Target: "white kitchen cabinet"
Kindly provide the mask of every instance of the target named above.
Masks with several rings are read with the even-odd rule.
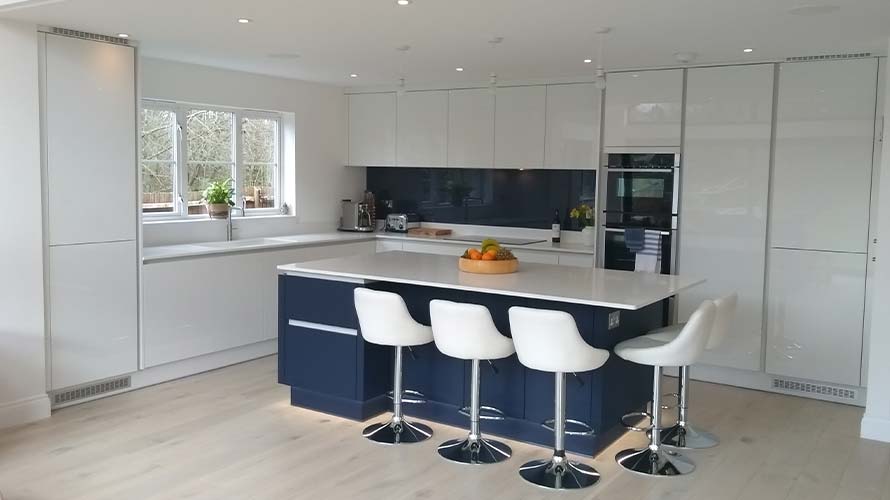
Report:
[[[671,69],[608,74],[604,102],[604,147],[679,147],[681,142],[681,128],[683,105],[683,69]]]
[[[497,87],[495,105],[495,131],[494,164],[496,168],[541,168],[544,164],[546,117],[546,86],[522,86],[518,87]]]
[[[564,266],[585,267],[590,268],[594,267],[594,255],[582,254],[560,253],[558,256],[558,264]]]
[[[520,266],[522,262],[549,264],[559,264],[559,254],[555,252],[549,252],[543,251],[543,252],[528,250],[523,250],[512,247],[511,250],[515,257],[520,261]]]
[[[768,340],[766,352],[766,371],[772,374],[854,386],[859,385],[864,301],[864,279],[866,267],[866,255],[851,253],[774,249],[770,251],[770,270],[768,284]]]
[[[468,242],[465,246],[449,243],[424,242],[412,241],[404,241],[402,244],[402,250],[408,252],[425,253],[441,255],[448,255],[456,257],[462,255],[465,250],[473,245]]]
[[[399,251],[403,250],[403,242],[401,241],[385,239],[378,239],[376,242],[376,252]]]
[[[867,246],[876,94],[877,62],[874,58],[823,62],[785,63],[780,65],[771,223],[771,247],[857,252],[867,252]]]
[[[397,165],[412,167],[418,166],[441,167],[446,165],[447,159],[448,97],[448,91],[411,91],[398,96],[398,104]]]
[[[447,160],[448,166],[461,167],[491,168],[494,164],[494,133],[495,111],[495,97],[491,90],[487,89],[465,89],[449,91],[449,116],[448,123]]]
[[[51,344],[51,389],[55,390],[136,371],[137,367],[137,275],[138,265],[135,241],[55,246],[49,249],[49,336]],[[170,289],[170,293],[176,294],[175,289]]]
[[[348,96],[348,164],[355,166],[392,166],[396,164],[396,145],[397,125],[396,94],[392,92],[381,93],[353,94]]]
[[[590,83],[548,85],[546,93],[546,122],[545,167],[552,169],[598,169],[599,148],[601,113],[601,98],[602,92]]]
[[[143,340],[145,368],[234,348],[276,338],[278,333],[278,293],[277,266],[281,264],[375,252],[373,241],[280,250],[214,255],[204,257],[154,262],[143,266],[144,296]]]
[[[44,74],[42,81],[45,97],[43,104],[45,135],[45,184],[49,245],[57,245],[128,240],[136,239],[137,225],[135,55],[133,47],[46,34],[43,54]]]
[[[680,179],[682,184],[679,235],[678,272],[683,275],[707,277],[705,283],[680,294],[678,300],[678,318],[684,322],[703,300],[719,297],[735,292],[739,295],[738,309],[729,334],[724,344],[703,356],[702,363],[748,370],[760,370],[763,338],[763,300],[773,92],[774,64],[688,69],[684,155]]]

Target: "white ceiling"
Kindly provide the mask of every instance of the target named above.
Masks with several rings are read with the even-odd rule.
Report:
[[[503,81],[593,75],[595,64],[583,64],[583,58],[596,58],[597,26],[611,26],[614,31],[607,37],[605,63],[608,70],[676,65],[675,52],[695,52],[695,63],[777,60],[790,56],[863,51],[886,54],[890,25],[890,0],[416,0],[405,8],[390,0],[29,0],[16,4],[1,0],[0,16],[109,35],[125,32],[140,43],[143,55],[286,77],[350,86],[395,84],[403,73],[409,86],[425,83],[455,84],[486,81],[492,71]],[[796,7],[828,4],[840,7],[826,14],[793,15],[789,11]],[[272,58],[270,54],[300,54],[296,59]],[[487,40],[503,36],[503,43],[492,47]],[[237,24],[239,17],[251,18],[250,24]],[[408,44],[412,49],[403,53],[395,48]],[[741,50],[750,46],[756,50],[748,55]],[[460,74],[453,69],[459,65],[467,69]]]

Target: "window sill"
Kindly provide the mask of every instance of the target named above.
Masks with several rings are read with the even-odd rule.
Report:
[[[184,224],[220,222],[224,223],[226,219],[211,219],[207,216],[196,216],[184,217],[176,216],[166,217],[162,216],[142,217],[142,223],[146,225]],[[233,218],[233,222],[237,222],[255,220],[268,220],[287,219],[296,220],[298,216],[290,214],[285,215],[277,214],[257,214],[253,215],[249,214],[245,216],[237,216]]]

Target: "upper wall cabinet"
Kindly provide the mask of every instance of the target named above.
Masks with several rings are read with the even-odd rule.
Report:
[[[348,164],[355,166],[392,166],[396,164],[396,93],[384,93],[354,94],[348,96]]]
[[[596,169],[598,165],[601,115],[601,91],[588,82],[578,84],[552,85],[547,86],[546,99],[546,126],[545,167],[553,169]]]
[[[774,175],[771,214],[771,247],[855,252],[866,252],[869,220],[869,200],[871,177],[876,95],[877,59],[838,60],[839,61],[784,64],[780,66]]]
[[[446,166],[447,162],[448,95],[448,91],[419,91],[405,93],[398,97],[398,119],[397,166],[430,166],[439,167]]]
[[[488,89],[476,89],[454,90],[449,91],[449,109],[447,155],[448,166],[463,167],[492,168],[494,161],[494,135],[495,95]]]
[[[671,70],[644,71],[629,73],[610,73],[607,78],[608,85],[605,94],[605,114],[604,147],[679,147],[681,142],[681,129],[683,98],[683,69]]]
[[[685,275],[706,276],[708,282],[680,294],[678,304],[680,320],[685,320],[703,300],[738,292],[739,302],[731,333],[721,346],[704,354],[703,363],[742,369],[760,370],[763,338],[763,301],[772,114],[774,64],[689,69],[687,78],[686,123],[683,164],[680,177],[682,197],[679,215],[679,272]]]
[[[497,89],[495,105],[495,148],[494,165],[499,168],[541,168],[544,164],[546,117],[546,86],[524,86],[522,87],[503,87]]]

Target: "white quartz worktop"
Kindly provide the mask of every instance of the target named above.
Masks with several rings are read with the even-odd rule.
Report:
[[[636,310],[674,295],[683,290],[702,283],[703,279],[674,275],[663,275],[591,268],[583,268],[521,262],[517,273],[502,275],[484,275],[459,272],[456,257],[417,253],[394,251],[297,263],[278,266],[279,272],[299,276],[315,276],[330,279],[382,281],[471,291],[630,310]]]
[[[234,240],[145,247],[143,251],[143,263],[150,263],[158,261],[240,252],[260,251],[268,249],[315,246],[366,241],[380,239],[450,244],[464,248],[475,245],[471,242],[449,239],[411,236],[406,234],[377,232],[373,233],[341,232],[333,231],[332,232]],[[525,245],[503,245],[509,248],[537,251],[571,253],[593,255],[594,248],[577,244],[544,242]],[[459,248],[455,248],[455,256],[463,253]]]

